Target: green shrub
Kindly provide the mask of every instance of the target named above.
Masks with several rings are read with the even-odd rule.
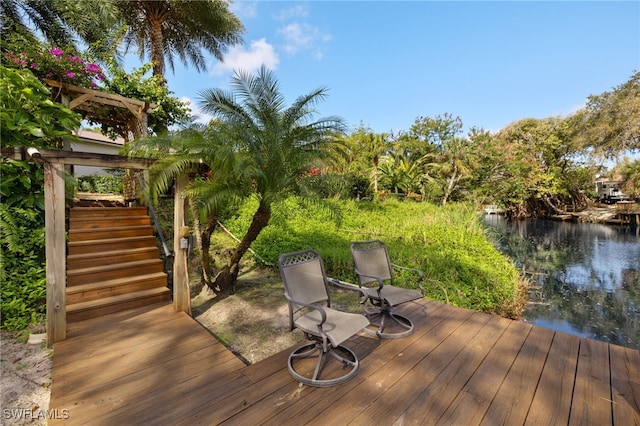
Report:
[[[123,183],[122,176],[95,176],[83,176],[77,178],[78,186],[78,190],[82,192],[89,192],[107,194],[123,194]]]
[[[323,198],[370,200],[373,198],[373,192],[370,186],[369,180],[360,176],[339,174],[316,174],[306,176],[303,180],[304,185],[310,188],[316,194]]]
[[[275,265],[280,253],[313,248],[321,252],[328,275],[352,282],[356,279],[349,248],[350,242],[355,240],[382,239],[387,245],[393,262],[399,265],[420,268],[425,274],[425,291],[427,298],[462,307],[509,317],[519,316],[523,305],[522,281],[514,265],[490,243],[474,207],[463,204],[453,204],[443,207],[430,204],[389,200],[382,203],[348,201],[342,200],[321,206],[302,202],[299,198],[292,197],[274,206],[274,217],[269,226],[264,229],[252,246],[256,253],[269,264]],[[240,209],[235,217],[226,223],[235,235],[244,235],[258,202],[248,201]],[[415,287],[414,275],[400,272],[396,277],[399,286]],[[341,214],[333,212],[338,206]]]
[[[4,159],[0,168],[3,178],[1,185],[2,203],[0,203],[0,283],[0,326],[10,330],[21,330],[30,324],[40,322],[46,311],[45,258],[43,175],[41,168],[33,164]]]

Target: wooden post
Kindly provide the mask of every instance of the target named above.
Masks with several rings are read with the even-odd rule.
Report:
[[[65,192],[64,163],[44,163],[45,221],[46,271],[47,304],[46,308],[47,324],[47,346],[52,347],[54,343],[66,339],[66,258],[65,235]]]
[[[173,290],[174,310],[177,312],[185,312],[191,316],[189,281],[187,262],[188,250],[181,248],[181,237],[180,228],[185,225],[185,205],[183,196],[183,192],[186,182],[186,177],[181,177],[176,180],[174,195],[174,266],[173,271],[174,275],[173,284]]]

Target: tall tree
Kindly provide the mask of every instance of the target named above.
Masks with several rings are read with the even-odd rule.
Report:
[[[499,169],[500,179],[495,181],[492,190],[500,204],[508,208],[514,216],[526,216],[564,213],[560,204],[573,203],[584,203],[584,198],[581,193],[585,186],[588,175],[584,173],[584,168],[575,161],[576,150],[567,135],[566,120],[558,117],[551,117],[544,119],[523,119],[508,125],[496,135],[496,140],[501,149],[503,166]]]
[[[185,66],[190,63],[199,71],[206,71],[206,61],[202,50],[212,53],[218,60],[223,61],[223,54],[228,47],[241,43],[244,28],[238,17],[229,11],[229,2],[222,0],[204,0],[194,1],[172,0],[133,0],[115,2],[116,7],[120,10],[121,19],[126,26],[123,41],[127,50],[133,45],[137,45],[137,51],[142,61],[148,56],[153,64],[153,75],[165,75],[165,60],[173,71],[175,56],[179,58]]]
[[[454,138],[461,132],[463,125],[462,119],[449,113],[445,113],[434,117],[420,117],[416,118],[408,134],[400,138],[399,142],[415,157],[421,157],[441,149],[445,142]]]
[[[585,107],[569,119],[574,132],[574,137],[584,148],[591,149],[597,154],[607,157],[612,158],[627,150],[640,150],[640,72],[635,72],[628,81],[602,94],[589,96]]]
[[[443,194],[440,203],[444,206],[448,202],[452,195],[459,187],[463,179],[468,178],[475,162],[475,152],[472,142],[466,138],[453,137],[449,139],[444,140],[441,146],[436,153],[427,155],[426,158],[433,161],[426,163],[426,174],[432,178],[440,182]]]
[[[79,41],[90,47],[104,39],[105,35],[116,22],[116,12],[111,3],[98,0],[58,0],[54,1],[40,0],[0,0],[0,39],[5,40],[17,35],[35,42],[42,38],[49,43],[61,46],[72,46],[77,49]]]
[[[415,160],[403,147],[389,152],[381,158],[379,171],[380,171],[381,184],[393,192],[397,194],[401,191],[407,195],[417,191],[419,187],[420,180],[422,176],[421,159]]]
[[[263,66],[256,75],[240,71],[236,72],[231,81],[232,92],[216,89],[200,91],[200,105],[203,110],[212,114],[223,122],[233,137],[228,140],[238,157],[246,187],[251,187],[259,202],[248,230],[232,253],[228,261],[216,275],[212,289],[226,293],[236,281],[239,271],[239,262],[262,230],[268,225],[272,212],[272,204],[291,190],[299,189],[301,178],[311,164],[323,155],[322,147],[332,141],[336,135],[342,133],[345,127],[342,119],[332,116],[313,121],[316,112],[315,105],[327,96],[327,88],[319,88],[297,98],[291,106],[285,107],[285,98],[273,73]]]
[[[374,194],[378,194],[379,166],[381,157],[386,154],[391,147],[389,140],[389,135],[385,133],[376,133],[371,129],[366,127],[361,123],[346,139],[350,154],[347,160],[349,164],[347,168],[351,171],[357,169],[366,179],[370,179]]]

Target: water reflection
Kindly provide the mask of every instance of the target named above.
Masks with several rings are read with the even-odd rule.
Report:
[[[579,224],[541,220],[509,221],[500,216],[490,215],[483,218],[498,248],[513,259],[517,266],[530,278],[532,285],[529,295],[529,305],[523,315],[525,320],[536,325],[584,337],[588,337],[633,348],[640,349],[640,238],[634,230],[622,227],[596,224]]]

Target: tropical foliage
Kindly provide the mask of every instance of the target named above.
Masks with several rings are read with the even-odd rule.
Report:
[[[492,312],[505,299],[512,307],[501,313],[513,316],[513,289],[495,284],[481,258],[488,255],[494,265],[501,262],[483,246],[484,240],[470,220],[456,209],[467,209],[468,204],[496,203],[517,217],[552,214],[586,206],[595,174],[605,172],[601,162],[640,150],[640,73],[635,72],[628,81],[604,93],[589,96],[585,108],[567,117],[523,118],[494,133],[474,127],[464,136],[462,119],[450,113],[418,117],[408,131],[377,134],[361,125],[348,135],[337,116],[315,120],[317,103],[326,97],[326,88],[315,89],[287,106],[274,75],[264,67],[255,75],[237,71],[230,90],[210,89],[200,92],[200,106],[216,118],[207,126],[192,126],[167,133],[169,127],[188,123],[187,105],[172,97],[164,78],[166,65],[172,70],[176,60],[202,71],[206,69],[205,52],[221,60],[224,51],[240,42],[244,27],[224,0],[189,1],[167,0],[112,2],[77,0],[0,0],[0,46],[2,50],[2,144],[60,147],[62,139],[78,126],[79,116],[51,100],[51,94],[36,76],[107,90],[157,105],[147,124],[153,137],[133,143],[130,152],[159,158],[151,178],[157,193],[169,190],[176,178],[188,179],[186,194],[202,255],[202,281],[218,292],[229,292],[239,272],[240,261],[251,246],[268,258],[276,251],[285,251],[302,241],[314,242],[320,228],[335,242],[342,238],[324,225],[343,215],[344,225],[364,235],[390,235],[394,251],[402,255],[414,244],[430,255],[428,260],[411,253],[406,262],[420,264],[434,281],[429,297]],[[41,190],[41,171],[36,165],[2,159],[2,297],[3,327],[6,313],[26,312],[27,322],[40,314],[35,307],[42,301]],[[221,264],[214,264],[210,244],[221,218],[242,236]],[[613,171],[625,180],[625,192],[640,196],[639,161],[625,160]],[[119,48],[132,49],[150,63],[128,73],[119,67]],[[421,218],[419,229],[396,233],[399,224],[412,224],[415,217]],[[327,256],[329,266],[339,272],[345,257]],[[453,221],[466,224],[468,233],[450,235]],[[301,211],[308,224],[288,222],[291,211]],[[124,135],[127,130],[107,123],[102,131]],[[423,203],[401,203],[384,198],[419,200]],[[315,214],[328,215],[316,223],[312,219]],[[464,238],[465,253],[455,249]],[[346,198],[375,201],[357,204]],[[509,269],[504,275],[516,282]]]
[[[240,261],[253,242],[271,219],[273,203],[292,192],[307,194],[311,189],[304,187],[304,178],[312,167],[317,166],[327,153],[323,148],[334,141],[343,129],[343,122],[335,116],[313,120],[316,114],[315,105],[326,97],[326,88],[319,88],[297,98],[292,105],[287,107],[278,82],[272,72],[263,66],[256,75],[240,71],[231,80],[232,92],[215,89],[202,90],[200,94],[201,109],[217,117],[212,124],[215,131],[188,134],[182,133],[174,141],[170,138],[161,144],[174,147],[173,153],[155,164],[153,171],[157,173],[154,183],[157,188],[166,189],[171,179],[190,174],[193,179],[185,192],[204,214],[197,215],[207,232],[201,235],[206,251],[208,237],[220,214],[229,201],[250,196],[258,201],[251,223],[226,263],[218,271],[212,282],[202,278],[217,292],[227,292],[236,281]],[[154,140],[133,144],[132,151],[139,153],[154,150]],[[196,169],[204,173],[193,175]]]
[[[2,143],[5,146],[62,147],[62,138],[69,137],[72,131],[78,128],[80,121],[80,116],[60,104],[50,100],[51,93],[49,89],[38,80],[30,71],[10,69],[0,65],[0,79],[3,89],[0,94],[2,127]]]
[[[98,0],[58,0],[54,1],[32,0],[0,0],[0,39],[6,40],[16,36],[26,39],[28,44],[39,43],[41,38],[47,42],[59,46],[77,48],[80,43],[96,48],[97,53],[104,45],[104,36],[115,22],[116,18],[111,2],[106,2]]]
[[[44,267],[44,207],[43,172],[41,166],[28,162],[3,157],[0,167],[0,245],[0,307],[2,328],[19,329],[38,320],[44,313],[45,288]],[[29,71],[10,69],[0,66],[0,85],[4,88],[0,95],[0,131],[2,135],[2,146],[29,146],[43,148],[61,147],[62,137],[67,137],[79,126],[80,117],[60,104],[50,101],[50,91]]]
[[[229,2],[221,0],[181,1],[177,0],[137,0],[122,2],[113,2],[124,25],[122,40],[127,50],[134,44],[141,60],[149,59],[153,65],[153,75],[165,76],[165,60],[173,71],[176,55],[186,66],[189,62],[199,71],[206,71],[206,61],[202,52],[204,50],[214,55],[218,60],[222,60],[222,55],[227,48],[242,42],[241,35],[244,30],[242,23],[229,9]]]
[[[258,237],[252,246],[257,255],[256,261],[275,265],[280,253],[295,251],[313,247],[321,253],[328,275],[352,282],[356,282],[349,246],[351,241],[379,238],[387,244],[394,263],[421,268],[425,274],[427,297],[454,305],[511,317],[517,316],[522,308],[524,282],[519,279],[517,269],[489,242],[473,205],[458,203],[448,205],[444,208],[428,203],[402,202],[390,200],[381,203],[349,200],[333,200],[334,208],[342,213],[339,217],[332,215],[331,209],[320,209],[303,201],[298,197],[289,197],[274,204],[273,209],[281,219],[270,223]],[[236,215],[225,223],[234,234],[242,235],[250,225],[258,201],[251,199],[241,205]],[[398,275],[398,284],[407,287],[416,286],[410,275]],[[213,249],[221,250],[216,243]]]

